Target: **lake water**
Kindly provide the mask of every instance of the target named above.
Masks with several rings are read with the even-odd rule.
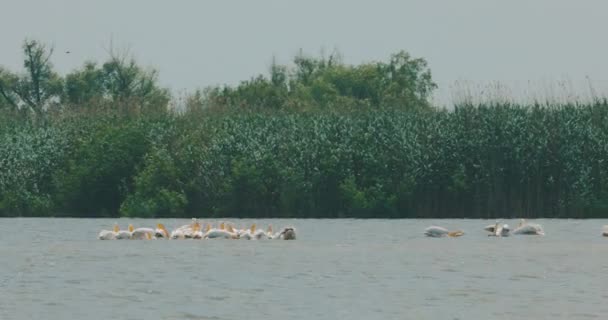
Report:
[[[110,229],[116,220],[124,229],[130,222],[138,226],[154,226],[156,220],[98,219],[19,219],[0,219],[0,319],[307,319],[605,319],[608,314],[608,238],[601,238],[601,226],[608,223],[604,220],[534,220],[544,226],[546,236],[513,236],[506,238],[487,237],[482,228],[493,221],[475,220],[257,220],[259,228],[271,222],[275,228],[290,225],[296,227],[298,239],[294,241],[198,240],[168,241],[98,241],[96,237],[100,229]],[[425,238],[422,231],[429,225],[440,225],[452,229],[462,228],[466,233],[462,238]],[[169,229],[189,222],[184,220],[161,219]],[[231,219],[238,225],[250,224],[252,220]],[[507,220],[512,227],[518,222]]]

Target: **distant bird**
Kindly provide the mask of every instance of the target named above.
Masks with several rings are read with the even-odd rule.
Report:
[[[544,236],[545,234],[541,226],[538,224],[527,223],[526,219],[521,219],[519,224],[517,228],[513,231],[513,234],[524,235],[542,235]]]
[[[71,52],[69,50],[64,53],[69,54],[71,53]]]
[[[458,237],[464,235],[464,232],[460,230],[454,231],[451,232],[446,229],[442,227],[434,226],[432,226],[425,229],[425,235],[429,237],[446,237],[444,236],[453,237]]]
[[[116,239],[116,236],[119,231],[119,228],[117,224],[115,224],[113,228],[113,230],[101,230],[98,236],[98,239],[103,240],[112,240]]]
[[[489,236],[505,237],[509,235],[510,229],[508,225],[506,224],[500,225],[497,221],[496,224],[486,226],[484,229],[485,230],[491,233]]]

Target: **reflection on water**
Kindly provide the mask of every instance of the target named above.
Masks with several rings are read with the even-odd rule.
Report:
[[[436,319],[510,319],[526,317],[536,319],[580,319],[599,318],[608,313],[606,275],[608,271],[608,239],[601,237],[601,226],[608,222],[599,220],[536,220],[545,228],[546,237],[514,236],[506,238],[487,237],[482,228],[493,221],[473,220],[257,220],[259,227],[272,223],[276,227],[292,225],[298,229],[298,241],[233,241],[229,240],[137,241],[100,241],[95,239],[100,229],[109,229],[115,220],[89,219],[0,219],[0,319],[297,319]],[[424,227],[435,224],[467,232],[462,238],[427,238],[423,236]],[[117,220],[120,225],[153,226],[156,220]],[[162,219],[166,226],[172,228],[190,221]],[[251,224],[251,220],[231,220],[240,225]],[[517,221],[506,221],[513,226]]]

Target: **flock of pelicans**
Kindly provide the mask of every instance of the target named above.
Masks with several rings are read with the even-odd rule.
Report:
[[[201,223],[198,219],[193,218],[191,223],[177,228],[170,233],[163,224],[157,224],[156,228],[135,228],[130,224],[127,230],[120,230],[119,226],[115,224],[113,230],[102,230],[97,237],[101,240],[117,240],[130,239],[141,240],[164,239],[235,239],[258,240],[268,239],[287,240],[296,240],[296,233],[294,227],[285,227],[279,232],[274,233],[271,225],[265,230],[257,229],[256,224],[251,225],[251,227],[242,229],[236,228],[233,224],[221,222],[217,228],[213,228],[211,224],[207,223],[203,229]],[[501,237],[505,237],[511,234],[518,235],[545,235],[544,231],[541,225],[533,223],[528,223],[525,219],[521,219],[517,227],[511,232],[510,227],[506,224],[497,223],[486,226],[484,230],[489,232],[489,236]],[[450,231],[445,228],[436,226],[432,226],[425,229],[425,235],[429,237],[459,237],[465,234],[462,230]],[[602,235],[608,238],[608,224],[602,228]]]
[[[521,219],[517,227],[513,230],[512,234],[517,235],[545,235],[544,231],[541,225],[532,223],[528,223],[525,219]],[[463,230],[449,231],[443,227],[431,226],[425,230],[425,235],[429,237],[458,237],[464,235]],[[510,236],[511,230],[507,224],[502,224],[498,223],[489,225],[484,228],[485,231],[489,232],[489,236],[502,237]],[[608,225],[604,225],[602,231],[602,236],[608,237]]]
[[[521,219],[517,228],[511,233],[519,235],[545,235],[545,234],[542,228],[539,224],[528,223],[525,219]],[[431,237],[458,237],[464,235],[463,230],[449,231],[443,227],[431,226],[425,230],[425,235]],[[489,236],[504,237],[509,236],[510,232],[510,227],[506,224],[502,224],[498,223],[489,225],[484,228],[485,231],[489,232]]]
[[[267,230],[256,229],[256,223],[247,228],[239,229],[230,223],[221,222],[217,228],[213,228],[211,224],[207,223],[203,229],[200,221],[194,217],[191,223],[177,228],[170,233],[163,224],[158,223],[156,228],[135,228],[130,224],[127,230],[120,230],[119,226],[115,224],[113,230],[102,230],[97,237],[101,240],[128,240],[126,239],[139,240],[168,239],[235,239],[258,240],[268,239],[285,240],[296,240],[296,235],[294,227],[285,227],[279,232],[274,233],[270,224]]]

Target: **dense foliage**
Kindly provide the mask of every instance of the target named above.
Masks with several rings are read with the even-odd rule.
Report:
[[[110,114],[84,115],[57,118],[42,125],[19,124],[0,129],[0,215],[136,216],[155,217],[223,216],[246,217],[505,217],[606,217],[608,212],[608,105],[605,101],[590,105],[550,107],[505,105],[461,106],[450,112],[435,110],[407,111],[396,109],[349,111],[191,113],[184,115],[150,115],[137,117]]]
[[[588,104],[538,105],[527,106],[504,103],[456,106],[452,112],[433,108],[427,101],[435,86],[425,61],[399,52],[386,61],[347,66],[335,55],[323,59],[297,55],[292,66],[272,65],[269,76],[261,75],[233,86],[207,88],[186,97],[181,113],[169,109],[170,93],[158,85],[156,71],[143,68],[126,56],[113,53],[103,65],[90,62],[63,77],[54,72],[50,59],[53,50],[36,41],[24,42],[24,73],[14,73],[0,67],[0,216],[83,216],[188,217],[192,216],[358,218],[445,217],[608,217],[608,104],[606,100]]]

